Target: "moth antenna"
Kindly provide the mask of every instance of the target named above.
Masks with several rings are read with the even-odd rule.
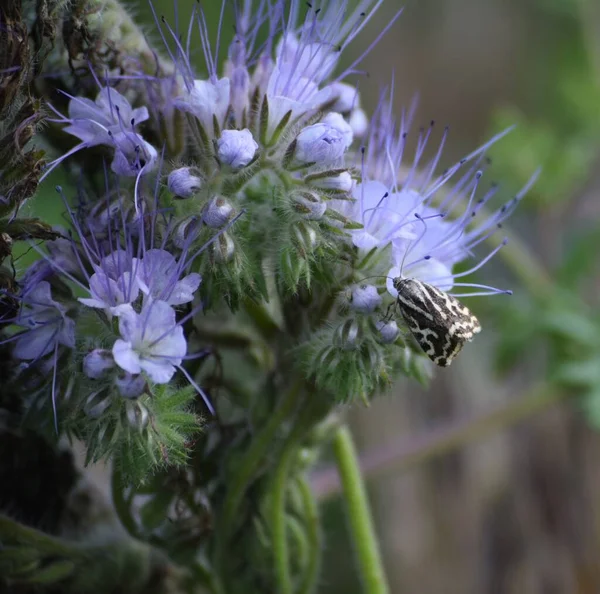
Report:
[[[375,278],[383,278],[393,280],[393,277],[390,277],[386,275],[373,275],[371,276],[362,278],[361,280],[360,278],[360,282],[370,279]]]

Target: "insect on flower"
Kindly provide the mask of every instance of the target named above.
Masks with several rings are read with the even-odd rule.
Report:
[[[449,366],[462,349],[466,342],[470,342],[481,329],[479,321],[470,311],[455,298],[430,284],[412,278],[394,277],[393,286],[397,292],[396,303],[410,331],[426,355],[436,364],[443,367]]]

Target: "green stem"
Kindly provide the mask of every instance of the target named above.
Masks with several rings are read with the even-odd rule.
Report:
[[[299,590],[299,594],[311,594],[315,591],[320,571],[320,563],[322,551],[322,537],[319,520],[317,504],[309,483],[305,476],[301,476],[297,482],[302,499],[304,510],[303,518],[306,524],[305,529],[308,542],[309,557],[304,576]]]
[[[138,534],[136,523],[131,515],[129,502],[123,497],[124,488],[123,475],[116,465],[114,465],[111,481],[111,492],[113,505],[120,521],[131,536],[137,536]]]
[[[360,471],[357,454],[350,431],[345,425],[337,430],[333,443],[336,464],[340,475],[343,489],[343,494],[346,504],[350,530],[356,554],[363,583],[363,589],[366,594],[389,594],[389,588],[386,579],[378,543],[370,510],[365,486]]]
[[[379,450],[369,453],[362,457],[361,468],[364,476],[370,478],[392,470],[397,473],[448,454],[476,440],[490,435],[499,430],[510,427],[535,415],[569,396],[568,391],[543,383],[526,394],[515,399],[508,404],[491,412],[487,412],[468,420],[450,423],[415,436],[400,439],[397,444],[392,444],[384,450]],[[342,487],[334,469],[326,469],[313,475],[312,484],[318,495],[318,500],[322,501],[339,493]]]
[[[264,427],[254,438],[244,457],[237,466],[237,471],[231,478],[228,491],[222,508],[220,525],[217,531],[218,538],[215,553],[215,564],[220,578],[224,576],[224,561],[227,556],[227,549],[233,529],[239,506],[254,476],[268,454],[277,433],[296,407],[302,384],[298,383],[286,393]]]
[[[13,542],[19,545],[29,545],[37,551],[45,554],[57,556],[63,556],[77,559],[85,557],[86,553],[81,549],[66,542],[59,538],[47,534],[36,529],[22,524],[14,520],[3,514],[0,514],[0,541],[6,543]]]
[[[289,561],[286,514],[286,498],[288,483],[288,477],[293,457],[296,452],[295,444],[288,440],[281,455],[273,481],[271,505],[271,527],[275,573],[279,594],[292,594],[293,590]]]
[[[294,421],[293,428],[284,444],[274,476],[272,485],[271,512],[271,524],[275,575],[278,585],[278,591],[282,594],[292,594],[293,590],[288,545],[286,503],[287,495],[293,463],[304,438],[322,416],[324,409],[323,402],[315,398],[308,398]]]

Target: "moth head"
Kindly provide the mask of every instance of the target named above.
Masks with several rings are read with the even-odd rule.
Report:
[[[400,276],[393,278],[393,286],[396,291],[400,292],[402,285],[404,284],[407,279],[403,278]]]

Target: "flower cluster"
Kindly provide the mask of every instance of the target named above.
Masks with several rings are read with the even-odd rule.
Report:
[[[424,159],[437,130],[434,124],[413,133],[414,110],[394,116],[392,91],[383,91],[371,118],[366,115],[355,80],[358,64],[374,44],[344,71],[339,71],[340,56],[374,16],[383,0],[362,0],[354,9],[344,0],[305,5],[298,0],[248,1],[234,4],[235,31],[221,71],[218,50],[225,31],[219,31],[214,49],[202,7],[194,6],[186,35],[154,15],[173,68],[162,68],[154,78],[143,71],[93,80],[99,89],[95,97],[68,95],[67,115],[55,108],[54,123],[80,142],[50,164],[48,172],[75,154],[103,147],[111,163],[86,174],[92,187],[105,187],[104,193],[70,211],[72,232],[52,242],[21,283],[21,311],[13,321],[13,357],[32,363],[52,359],[55,371],[65,351],[91,415],[101,417],[115,398],[135,399],[152,393],[157,385],[174,385],[181,374],[201,393],[210,412],[219,413],[200,386],[205,381],[230,396],[220,400],[225,411],[241,405],[231,383],[204,373],[188,350],[193,339],[201,357],[211,351],[222,365],[233,345],[245,345],[242,357],[252,359],[251,381],[262,382],[269,364],[255,354],[265,348],[231,336],[257,317],[252,327],[271,328],[263,337],[273,350],[274,369],[288,364],[293,373],[319,385],[333,401],[369,397],[399,370],[421,377],[428,363],[406,336],[393,308],[397,296],[394,277],[414,278],[457,296],[493,294],[509,292],[466,280],[502,248],[503,240],[480,260],[477,249],[502,227],[528,187],[496,210],[487,211],[499,188],[484,186],[487,149],[505,133],[500,134],[440,174],[437,170],[449,132],[445,129],[430,161]],[[158,91],[150,110],[136,103],[135,83]],[[198,78],[192,66],[192,54],[201,46],[208,75]],[[54,382],[64,393],[65,378],[59,373]],[[455,265],[472,260],[458,272]]]

